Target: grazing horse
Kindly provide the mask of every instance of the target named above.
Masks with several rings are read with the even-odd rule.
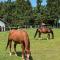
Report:
[[[30,44],[29,37],[26,31],[25,31],[21,29],[17,30],[13,29],[9,32],[8,39],[8,40],[6,48],[6,50],[9,45],[10,51],[10,57],[12,53],[11,54],[11,50],[12,40],[14,43],[14,51],[16,55],[16,46],[17,44],[21,44],[22,50],[22,60],[24,60],[25,59],[24,56],[26,55],[26,60],[29,60],[30,52]]]
[[[54,34],[52,29],[51,28],[43,27],[42,27],[37,29],[35,34],[34,37],[35,38],[38,32],[39,34],[39,38],[41,36],[41,32],[42,33],[46,34],[47,32],[48,36],[48,39],[50,39],[50,32],[52,36],[52,40],[54,38]]]

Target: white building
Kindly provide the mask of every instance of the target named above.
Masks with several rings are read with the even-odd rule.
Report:
[[[5,23],[1,21],[0,22],[0,31],[5,31]]]

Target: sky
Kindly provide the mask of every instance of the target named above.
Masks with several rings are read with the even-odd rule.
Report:
[[[36,2],[38,0],[30,0],[33,7],[35,7],[37,5]],[[42,5],[46,5],[46,3],[47,5],[46,0],[43,0]]]
[[[30,0],[33,7],[35,7],[37,5],[36,2],[38,0]],[[43,0],[42,5],[46,5],[46,3],[47,5],[46,0]],[[0,0],[0,2],[3,1],[8,1],[6,0]],[[14,1],[16,0],[11,0]]]

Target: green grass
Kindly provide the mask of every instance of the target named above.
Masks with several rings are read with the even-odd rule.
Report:
[[[60,29],[53,29],[55,38],[53,39],[48,40],[44,39],[42,40],[37,37],[34,39],[34,36],[36,29],[27,29],[28,35],[29,33],[30,43],[31,51],[32,59],[30,60],[60,60]],[[14,55],[10,56],[9,55],[9,48],[6,52],[5,48],[7,43],[8,32],[0,32],[0,60],[22,60],[22,59],[21,55],[17,56]],[[22,52],[21,51],[21,45],[17,45],[17,52]],[[46,38],[48,36],[44,35],[43,34],[43,38]],[[12,49],[13,51],[13,46]],[[19,54],[20,54],[21,53],[19,53]]]

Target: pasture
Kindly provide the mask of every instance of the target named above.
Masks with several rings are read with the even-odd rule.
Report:
[[[46,40],[45,38],[48,36],[44,35],[43,34],[43,38],[45,39],[41,39],[37,37],[34,39],[34,36],[36,29],[30,28],[32,29],[27,29],[27,31],[29,35],[30,40],[31,54],[31,60],[60,60],[60,29],[53,29],[55,38],[54,39]],[[11,56],[9,56],[9,49],[6,50],[5,48],[7,43],[8,32],[0,32],[0,60],[21,60],[22,59],[21,54],[21,45],[17,45],[17,52],[18,56],[15,56],[14,54]],[[13,50],[13,46],[12,45],[12,50]],[[13,52],[13,51],[12,51],[12,52]]]

